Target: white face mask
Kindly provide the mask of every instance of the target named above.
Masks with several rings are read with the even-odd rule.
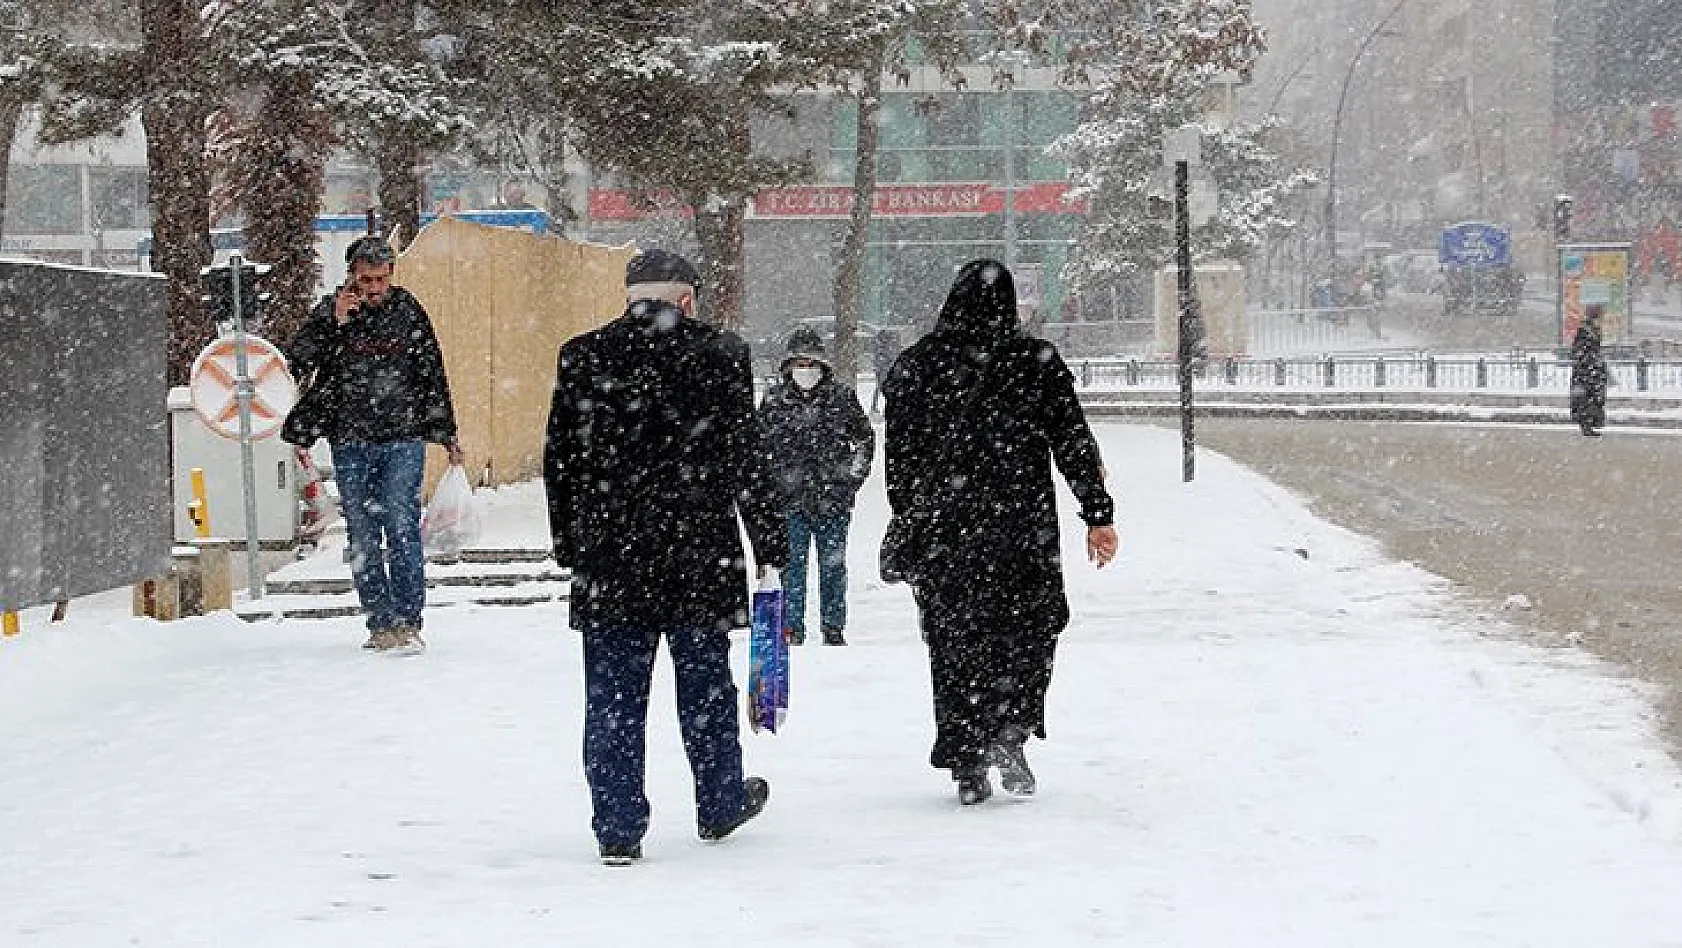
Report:
[[[811,391],[822,379],[823,371],[821,367],[813,366],[811,367],[795,367],[790,370],[791,379],[802,391]]]

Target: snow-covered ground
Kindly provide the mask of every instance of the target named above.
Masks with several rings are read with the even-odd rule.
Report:
[[[1078,529],[1066,531],[1075,619],[1064,640],[1051,700],[1051,742],[1031,746],[1042,793],[959,809],[948,778],[925,765],[931,731],[927,673],[908,592],[874,581],[874,552],[885,518],[879,478],[866,487],[854,534],[851,647],[797,649],[791,714],[784,734],[744,736],[750,768],[774,784],[767,814],[721,845],[698,842],[665,668],[659,671],[649,756],[655,817],[642,865],[612,870],[597,864],[579,762],[581,669],[562,604],[517,608],[454,606],[429,616],[430,653],[416,660],[364,653],[356,620],[244,624],[226,615],[165,625],[125,618],[121,593],[78,601],[60,627],[29,611],[23,636],[0,644],[0,945],[324,946],[707,945],[1637,946],[1682,945],[1682,777],[1657,744],[1645,691],[1572,650],[1520,647],[1431,576],[1380,556],[1372,543],[1316,520],[1285,492],[1216,456],[1204,456],[1195,484],[1180,484],[1176,433],[1117,424],[1100,429],[1121,509],[1123,556],[1102,573],[1080,562]],[[509,546],[542,541],[540,491],[528,484],[490,497]],[[299,572],[336,570],[331,554]]]

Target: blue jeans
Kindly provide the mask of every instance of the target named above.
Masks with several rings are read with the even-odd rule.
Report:
[[[602,624],[583,631],[586,694],[583,757],[593,805],[593,830],[601,845],[630,845],[640,842],[649,824],[650,805],[645,792],[646,724],[653,665],[660,638],[665,637],[672,653],[680,730],[693,777],[698,827],[716,827],[738,817],[746,804],[742,758],[738,729],[737,694],[729,663],[730,633],[720,628],[683,628],[660,630]]]
[[[425,443],[416,441],[332,444],[334,470],[346,524],[352,574],[369,629],[387,629],[401,622],[420,628],[425,596],[424,554],[420,530],[421,508],[420,494],[425,460]]]
[[[782,571],[782,583],[785,593],[785,627],[798,634],[805,635],[805,625],[808,552],[815,542],[818,558],[817,566],[820,598],[820,621],[822,629],[845,630],[847,616],[846,593],[847,580],[846,545],[851,516],[850,511],[827,517],[815,517],[798,512],[788,514],[789,550],[788,566]]]

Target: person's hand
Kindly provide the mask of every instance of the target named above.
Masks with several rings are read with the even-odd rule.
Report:
[[[338,289],[334,299],[334,313],[337,325],[345,325],[362,303],[362,297],[359,287],[353,282],[347,282]]]
[[[452,441],[446,445],[446,449],[449,463],[455,466],[465,466],[466,456],[465,451],[459,440]]]
[[[1114,526],[1089,526],[1086,544],[1088,559],[1101,569],[1106,566],[1117,554],[1119,547],[1119,536]]]

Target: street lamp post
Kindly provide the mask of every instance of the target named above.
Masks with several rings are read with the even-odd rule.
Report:
[[[1016,264],[1015,165],[1015,123],[1014,94],[1015,82],[1014,77],[1007,86],[1006,96],[1005,205],[1004,223],[1005,239],[1005,268],[1014,272]]]
[[[1201,127],[1192,124],[1164,131],[1164,171],[1151,185],[1152,197],[1167,198],[1171,194],[1175,234],[1175,256],[1177,276],[1177,345],[1182,443],[1182,473],[1184,481],[1191,482],[1195,475],[1194,369],[1203,333],[1201,315],[1195,292],[1193,261],[1191,250],[1191,227],[1205,225],[1216,212],[1216,192],[1211,179],[1201,167]]]
[[[1017,258],[1016,185],[1015,152],[1016,146],[1016,116],[1014,96],[1016,86],[1026,68],[1027,56],[1022,50],[1012,50],[998,54],[1000,59],[1009,64],[1010,70],[1003,79],[1005,91],[1005,149],[1004,174],[1005,180],[1004,209],[1004,252],[1006,268],[1014,272]]]
[[[1365,36],[1351,60],[1342,84],[1335,112],[1328,172],[1324,227],[1325,226],[1329,258],[1329,275],[1336,284],[1337,249],[1336,197],[1338,154],[1342,116],[1351,82],[1357,66],[1366,50],[1405,4],[1406,0],[1398,0],[1391,8]]]

